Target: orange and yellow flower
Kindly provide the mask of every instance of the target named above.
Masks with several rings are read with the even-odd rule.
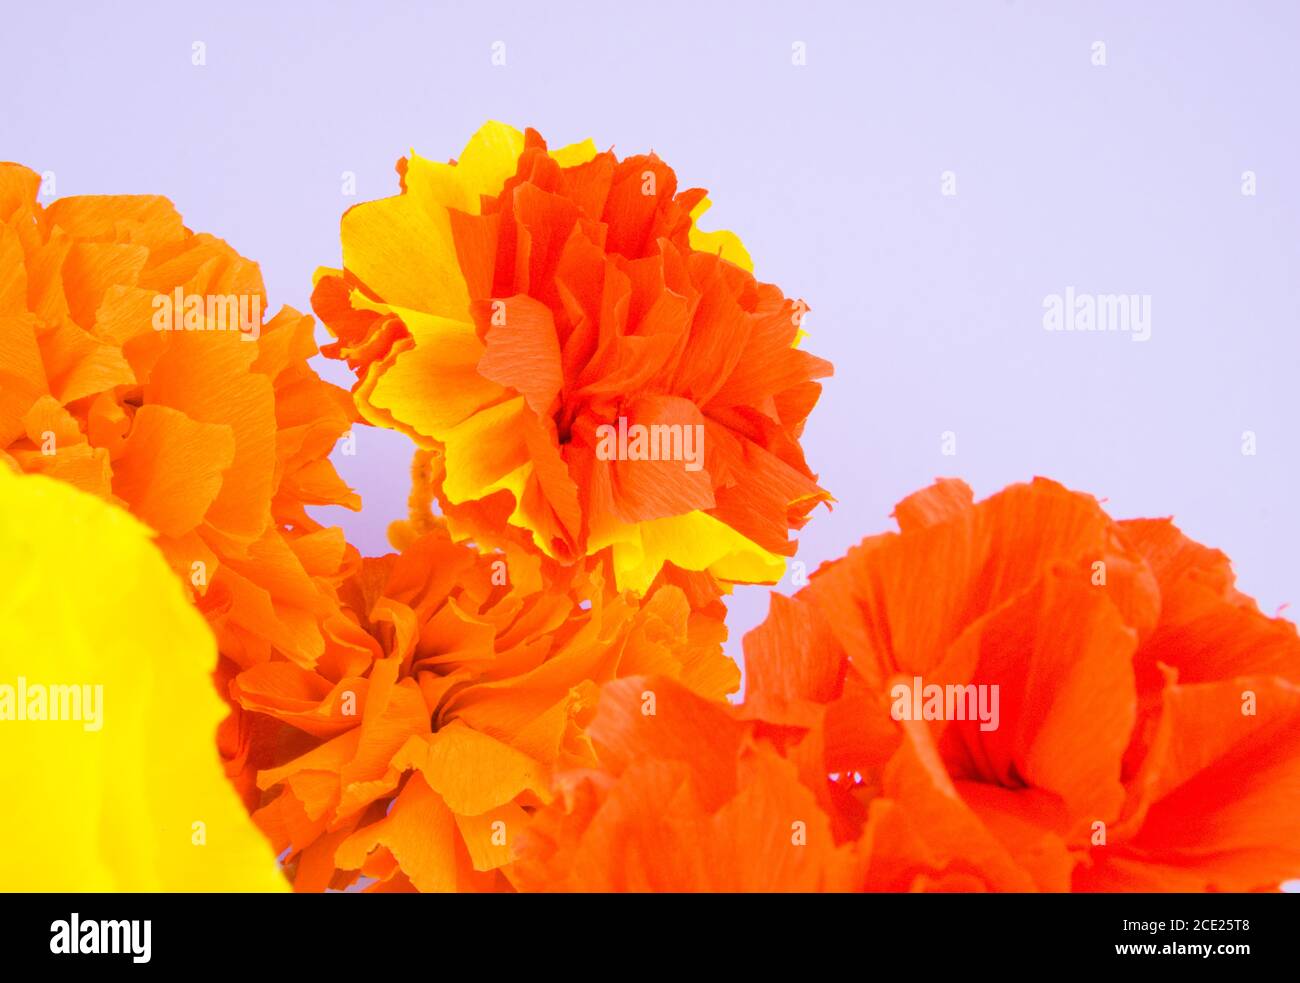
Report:
[[[692,840],[700,851],[725,850],[726,802],[763,799],[746,828],[728,834],[767,846],[750,860],[780,872],[762,884],[792,889],[841,883],[845,871],[865,890],[1261,890],[1300,874],[1300,640],[1292,623],[1267,616],[1235,588],[1227,557],[1188,539],[1167,520],[1112,521],[1092,498],[1039,478],[975,504],[964,483],[946,480],[901,502],[895,512],[901,532],[871,537],[819,571],[795,597],[774,596],[768,621],[746,636],[746,703],[731,712],[685,708],[686,697],[672,696],[691,727],[632,720],[629,694],[607,687],[592,734],[602,758],[599,772],[565,777],[568,794],[540,813],[520,867],[530,888],[746,889],[754,884],[751,870],[719,863],[705,871],[694,854],[646,873],[651,845]],[[953,691],[965,711],[949,716],[947,699],[916,715],[915,683]],[[999,713],[977,716],[970,696],[995,692]],[[802,867],[794,863],[789,829],[805,823]],[[753,764],[776,754],[782,760],[784,785]],[[793,773],[818,807],[788,790]]]
[[[675,173],[654,154],[619,159],[588,142],[550,151],[539,135],[490,122],[474,136],[457,162],[445,165],[414,155],[399,162],[401,194],[353,207],[342,220],[343,270],[319,270],[312,306],[339,340],[325,352],[346,359],[357,372],[356,404],[367,421],[406,432],[423,448],[445,457],[444,509],[456,537],[497,546],[518,529],[534,551],[569,565],[594,555],[608,556],[618,588],[645,592],[667,565],[727,582],[773,582],[795,549],[789,535],[827,495],[805,463],[798,439],[830,364],[797,349],[803,307],[753,277],[747,253],[732,233],[700,231],[696,221],[708,203],[701,189],[679,191]],[[629,429],[661,427],[703,436],[698,469],[675,460],[626,459],[601,452],[600,440],[621,422]]]

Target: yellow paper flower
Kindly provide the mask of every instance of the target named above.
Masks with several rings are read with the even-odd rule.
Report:
[[[0,704],[0,785],[6,792],[0,815],[0,889],[8,891],[165,891],[284,890],[272,851],[245,814],[222,769],[213,737],[226,708],[211,683],[216,657],[214,638],[142,524],[124,511],[67,484],[42,476],[16,476],[0,465]]]

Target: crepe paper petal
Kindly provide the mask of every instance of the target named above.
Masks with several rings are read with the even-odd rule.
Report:
[[[17,476],[0,466],[0,663],[0,778],[8,792],[0,826],[7,847],[0,856],[0,883],[14,891],[274,891],[287,889],[271,849],[248,818],[223,773],[213,736],[226,709],[211,680],[217,649],[212,635],[143,525],[118,507],[47,476]]]
[[[704,701],[668,678],[634,677],[605,684],[590,731],[603,771],[575,772],[561,780],[564,796],[538,814],[527,830],[512,876],[521,889],[540,891],[828,891],[850,889],[862,876],[863,861],[853,845],[836,845],[828,819],[792,765],[768,746],[751,744],[730,706]]]

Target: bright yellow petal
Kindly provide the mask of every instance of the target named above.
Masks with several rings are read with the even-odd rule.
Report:
[[[341,225],[344,266],[389,304],[463,321],[468,318],[468,290],[460,268],[448,210],[452,208],[471,214],[480,213],[480,195],[499,193],[506,179],[513,174],[525,142],[521,132],[500,123],[487,123],[471,139],[456,165],[433,161],[412,153],[407,163],[404,194],[357,205],[344,214]]]
[[[370,289],[390,303],[448,317],[467,318],[469,295],[459,263],[446,207],[428,207],[417,193],[409,193],[356,205],[344,214],[341,224],[344,265]]]
[[[520,396],[484,410],[443,433],[448,476],[443,490],[453,504],[482,498],[505,487],[515,495],[516,504],[522,500],[524,484],[531,468],[527,447],[522,434],[525,399]]]
[[[751,257],[738,235],[728,230],[704,231],[698,227],[698,219],[711,205],[709,198],[703,198],[691,212],[692,225],[689,235],[689,242],[692,249],[717,255],[749,272],[753,272],[753,265]]]
[[[449,331],[437,337],[420,334],[414,321],[408,323],[415,340],[414,346],[398,354],[366,395],[370,404],[411,430],[425,437],[443,440],[450,429],[462,423],[483,408],[500,400],[508,393],[505,388],[481,376],[476,369],[485,349],[473,331]],[[451,326],[458,323],[441,319],[427,319]]]
[[[577,166],[593,159],[599,153],[593,139],[589,138],[583,141],[549,151],[549,156],[565,168]]]
[[[6,791],[0,815],[0,889],[11,891],[166,891],[285,890],[271,848],[248,818],[219,761],[214,732],[225,711],[211,678],[217,659],[214,639],[144,527],[127,512],[61,482],[39,476],[15,476],[0,467],[0,699],[0,786]],[[67,697],[65,720],[33,719],[35,686],[91,686]],[[27,689],[27,720],[16,718],[20,684]]]
[[[462,183],[476,194],[497,195],[506,181],[514,173],[524,148],[524,136],[522,132],[504,123],[491,121],[482,126],[472,137],[462,153],[455,166]],[[476,206],[473,213],[479,213]]]
[[[524,148],[524,136],[519,130],[502,123],[489,121],[475,133],[455,164],[433,161],[412,152],[408,160],[405,182],[408,194],[429,208],[450,207],[475,215],[480,214],[480,195],[497,195],[507,179],[513,175]]]
[[[785,571],[785,560],[756,544],[729,526],[704,512],[697,511],[625,526],[590,544],[592,551],[611,544],[618,589],[645,592],[665,562],[671,562],[682,569],[696,571],[707,570],[721,579],[747,583],[775,583]]]

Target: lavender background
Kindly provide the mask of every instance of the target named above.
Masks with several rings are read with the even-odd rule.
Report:
[[[892,504],[942,474],[964,477],[981,497],[1038,473],[1105,498],[1116,517],[1173,515],[1188,534],[1233,556],[1241,584],[1268,612],[1300,599],[1299,437],[1300,204],[1296,101],[1300,88],[1300,7],[1292,3],[761,2],[549,3],[234,2],[207,9],[171,2],[120,5],[24,4],[6,11],[6,55],[0,59],[0,156],[56,173],[57,194],[148,192],[169,195],[193,229],[214,232],[262,264],[272,303],[307,309],[313,268],[339,264],[338,217],[351,203],[396,192],[395,160],[412,146],[428,157],[451,158],[486,118],[538,127],[554,146],[590,136],[624,154],[654,148],[688,185],[708,187],[715,204],[705,224],[737,230],[756,259],[756,274],[810,303],[808,349],[833,361],[837,370],[806,430],[807,457],[839,502],[805,529],[799,556],[811,569],[865,535],[892,528]],[[383,552],[385,524],[403,512],[409,449],[401,436],[367,429],[339,467],[367,503],[364,517],[329,509],[363,551]],[[1071,285],[1081,292],[1151,294],[1152,340],[1138,345],[1124,334],[1054,334],[1042,330],[1042,299]],[[743,588],[732,600],[732,650],[767,610],[767,588]],[[320,371],[346,386],[347,371],[321,359]],[[357,198],[341,195],[343,171],[357,174]],[[1242,456],[1242,431],[1256,431],[1258,454]],[[941,172],[955,172],[957,196],[941,195]],[[1258,195],[1241,194],[1244,170],[1257,173]],[[958,454],[941,455],[942,432],[955,431]],[[192,42],[206,43],[206,65],[191,65]],[[1106,43],[1107,66],[1092,65],[1093,42]],[[495,41],[506,42],[506,66],[490,63]],[[793,43],[805,42],[807,65],[792,65]]]

